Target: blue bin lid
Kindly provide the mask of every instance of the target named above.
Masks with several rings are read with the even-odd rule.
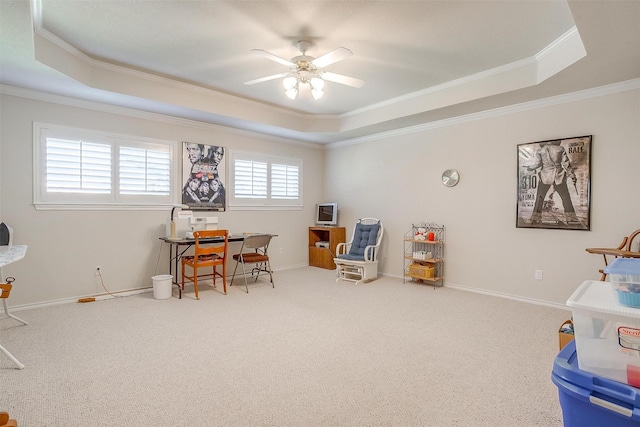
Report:
[[[579,369],[575,343],[575,339],[566,345],[556,356],[551,377],[554,384],[564,392],[570,394],[576,399],[583,400],[589,404],[589,398],[594,392],[603,399],[614,401],[617,405],[624,404],[633,414],[629,419],[636,423],[640,422],[640,389],[626,384],[605,378]]]
[[[573,383],[580,382],[577,354],[576,352],[575,339],[566,344],[555,358],[553,368],[552,375],[555,384],[556,377],[568,382]]]
[[[639,275],[640,275],[640,259],[632,258],[618,258],[613,260],[609,265],[605,267],[603,271],[607,274]]]
[[[586,372],[578,368],[575,340],[567,344],[556,357],[551,377],[552,381],[558,388],[560,401],[563,413],[564,425],[568,427],[601,427],[605,426],[628,427],[640,427],[640,389]]]

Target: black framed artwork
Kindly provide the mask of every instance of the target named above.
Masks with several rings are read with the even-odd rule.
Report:
[[[183,179],[182,202],[191,209],[202,210],[225,211],[226,205],[225,178],[226,174],[225,159],[225,148],[221,146],[194,143],[190,142],[183,142],[182,163],[182,175]]]
[[[517,149],[517,203],[516,224],[517,228],[534,228],[580,230],[590,230],[590,195],[592,136],[585,136],[518,144]]]

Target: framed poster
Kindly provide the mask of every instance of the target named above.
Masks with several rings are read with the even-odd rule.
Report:
[[[592,142],[592,136],[585,136],[521,144],[517,145],[517,203],[516,226],[520,228],[536,228],[582,230],[590,230],[590,177]]]
[[[200,210],[225,211],[226,203],[224,179],[226,175],[224,158],[225,148],[220,146],[183,142],[182,163],[182,174],[183,180],[182,203],[188,205],[190,209]]]

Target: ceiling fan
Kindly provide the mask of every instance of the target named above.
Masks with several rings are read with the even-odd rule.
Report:
[[[288,71],[244,82],[245,85],[251,85],[283,77],[283,84],[286,96],[291,99],[296,99],[301,84],[310,84],[312,96],[317,100],[323,95],[324,81],[330,81],[357,88],[364,86],[365,82],[359,79],[325,71],[324,67],[344,59],[353,54],[349,49],[342,47],[337,48],[317,58],[305,55],[307,51],[312,45],[311,41],[301,40],[295,44],[302,54],[289,60],[285,59],[261,49],[253,49],[252,51],[266,58],[279,63],[288,67]]]

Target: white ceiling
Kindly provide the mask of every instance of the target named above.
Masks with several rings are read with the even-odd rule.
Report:
[[[333,142],[590,88],[640,78],[640,1],[525,1],[222,1],[0,0],[0,84],[134,108],[319,143]],[[357,89],[328,81],[324,97],[315,102],[307,92],[294,101],[285,97],[280,79],[247,86],[242,82],[286,71],[286,67],[250,52],[258,47],[288,60],[299,54],[294,44],[303,38],[314,43],[306,54],[317,57],[343,45],[354,55],[327,67],[329,71],[365,80],[365,86]]]

